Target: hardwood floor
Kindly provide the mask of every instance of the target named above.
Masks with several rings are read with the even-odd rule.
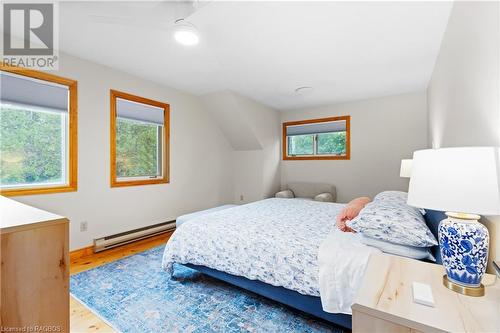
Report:
[[[172,233],[170,232],[119,247],[94,254],[72,259],[70,265],[70,274],[74,274],[135,254],[149,249],[158,245],[165,244],[170,237]],[[94,332],[115,332],[112,328],[89,310],[77,300],[71,297],[70,302],[70,331],[79,333]]]

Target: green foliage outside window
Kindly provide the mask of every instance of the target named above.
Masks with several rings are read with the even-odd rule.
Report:
[[[0,184],[5,185],[63,183],[63,165],[62,161],[64,145],[63,137],[63,127],[66,122],[67,114],[35,111],[6,104],[0,104]]]
[[[326,154],[339,155],[346,154],[346,132],[335,132],[333,133],[323,133],[317,135],[317,154]]]
[[[288,147],[289,155],[312,155],[314,150],[314,142],[313,144],[314,136],[312,135],[297,135],[293,136],[288,136]]]
[[[288,155],[292,156],[307,155],[342,155],[346,154],[346,132],[334,132],[330,133],[326,133],[288,136]],[[317,137],[317,142],[316,153],[314,150],[314,138]]]
[[[0,104],[0,185],[7,186],[29,184],[34,185],[52,183],[64,183],[66,179],[63,179],[65,164],[63,160],[66,147],[66,140],[63,136],[64,130],[63,126],[67,126],[67,114],[36,111],[8,104]],[[117,120],[117,176],[122,177],[153,176],[157,175],[158,133],[158,126],[121,119]]]
[[[155,125],[138,122],[121,118],[118,118],[116,124],[116,172],[118,177],[127,177],[156,176],[158,173],[158,130],[159,126]]]

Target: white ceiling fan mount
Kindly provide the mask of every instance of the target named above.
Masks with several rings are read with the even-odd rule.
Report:
[[[176,41],[182,45],[191,46],[198,44],[200,39],[198,30],[193,24],[189,22],[184,19],[176,19],[174,25],[174,32],[173,34]]]
[[[195,25],[188,20],[195,12],[208,3],[208,1],[202,1],[195,0],[191,1],[160,1],[158,5],[164,8],[156,6],[154,11],[163,10],[165,14],[164,19],[160,20],[150,20],[146,12],[139,15],[127,16],[111,16],[96,14],[89,15],[94,22],[104,24],[109,24],[125,26],[129,27],[133,26],[145,29],[155,29],[165,31],[172,30],[171,32],[175,40],[182,45],[191,46],[198,44],[200,40],[200,35],[198,30]]]

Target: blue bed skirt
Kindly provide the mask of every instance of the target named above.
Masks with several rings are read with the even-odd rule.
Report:
[[[301,294],[297,292],[281,287],[273,286],[257,280],[251,280],[244,277],[233,275],[203,266],[190,264],[183,265],[196,270],[207,275],[244,289],[286,305],[327,321],[352,330],[352,316],[345,314],[334,314],[323,311],[320,298]]]

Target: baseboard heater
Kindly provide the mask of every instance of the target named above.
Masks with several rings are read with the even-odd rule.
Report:
[[[116,234],[103,237],[102,238],[94,239],[94,252],[98,252],[102,251],[136,241],[171,231],[175,229],[175,220],[165,222],[144,227]]]

